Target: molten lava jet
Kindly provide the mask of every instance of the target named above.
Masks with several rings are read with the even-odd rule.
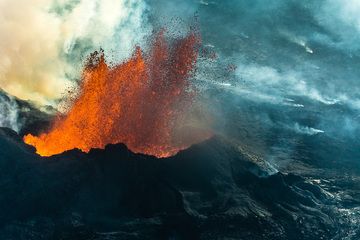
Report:
[[[66,116],[59,116],[54,122],[49,132],[36,136],[29,134],[24,137],[25,142],[36,147],[37,153],[43,156],[49,156],[61,153],[67,150],[77,148],[87,152],[92,148],[104,148],[107,144],[124,143],[134,152],[152,155],[159,157],[167,157],[175,154],[180,150],[188,147],[192,144],[203,140],[205,136],[201,134],[190,139],[178,137],[179,123],[193,102],[195,93],[190,84],[189,79],[193,73],[197,59],[197,46],[199,42],[199,37],[193,33],[182,39],[169,44],[165,39],[164,33],[160,33],[154,39],[150,52],[144,55],[138,47],[132,58],[121,64],[112,67],[107,65],[103,52],[92,54],[89,59],[89,64],[85,67],[77,96],[73,101],[68,110]]]

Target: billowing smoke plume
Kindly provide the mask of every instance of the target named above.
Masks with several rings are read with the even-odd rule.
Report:
[[[112,61],[118,61],[130,55],[134,45],[139,44],[150,28],[145,26],[145,14],[146,6],[143,1],[133,0],[55,0],[51,1],[45,0],[1,0],[0,5],[0,87],[10,94],[26,100],[32,100],[41,104],[53,104],[78,76],[82,61],[88,53],[101,47],[116,56]]]

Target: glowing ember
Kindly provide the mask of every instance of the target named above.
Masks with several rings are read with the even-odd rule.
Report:
[[[92,148],[102,148],[111,143],[125,143],[132,151],[162,157],[174,155],[180,150],[188,147],[195,142],[200,141],[199,136],[188,140],[177,136],[179,120],[183,117],[193,101],[194,93],[191,89],[188,80],[194,70],[197,58],[196,46],[199,42],[199,37],[195,34],[191,34],[169,46],[161,32],[153,42],[152,48],[148,56],[144,57],[140,49],[136,49],[134,56],[126,62],[111,68],[105,61],[103,53],[93,54],[89,60],[89,64],[84,70],[79,92],[65,117],[59,117],[53,124],[51,131],[37,136],[28,135],[23,138],[25,142],[36,147],[37,153],[43,156],[49,156],[61,153],[67,150],[77,148],[87,152]]]

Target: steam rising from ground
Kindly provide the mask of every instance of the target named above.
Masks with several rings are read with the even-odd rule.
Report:
[[[18,119],[18,106],[15,100],[12,98],[2,94],[0,89],[0,125],[1,127],[5,127],[13,129],[15,131],[19,131],[20,127],[20,125]]]

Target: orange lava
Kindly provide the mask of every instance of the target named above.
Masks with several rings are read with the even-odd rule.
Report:
[[[87,153],[91,148],[104,148],[107,144],[124,143],[134,152],[163,157],[174,155],[180,150],[188,147],[194,143],[203,140],[204,135],[186,139],[177,136],[179,131],[179,123],[193,102],[195,92],[191,87],[189,79],[193,74],[197,59],[197,47],[199,40],[197,34],[191,33],[186,37],[169,44],[165,39],[163,31],[155,37],[150,52],[144,55],[138,47],[132,58],[125,62],[112,67],[107,64],[103,53],[93,54],[89,59],[89,64],[85,67],[77,96],[73,101],[66,115],[55,120],[51,129],[48,133],[43,133],[38,136],[26,135],[23,140],[28,144],[33,145],[41,156],[49,156],[61,153],[67,150],[78,148]]]

